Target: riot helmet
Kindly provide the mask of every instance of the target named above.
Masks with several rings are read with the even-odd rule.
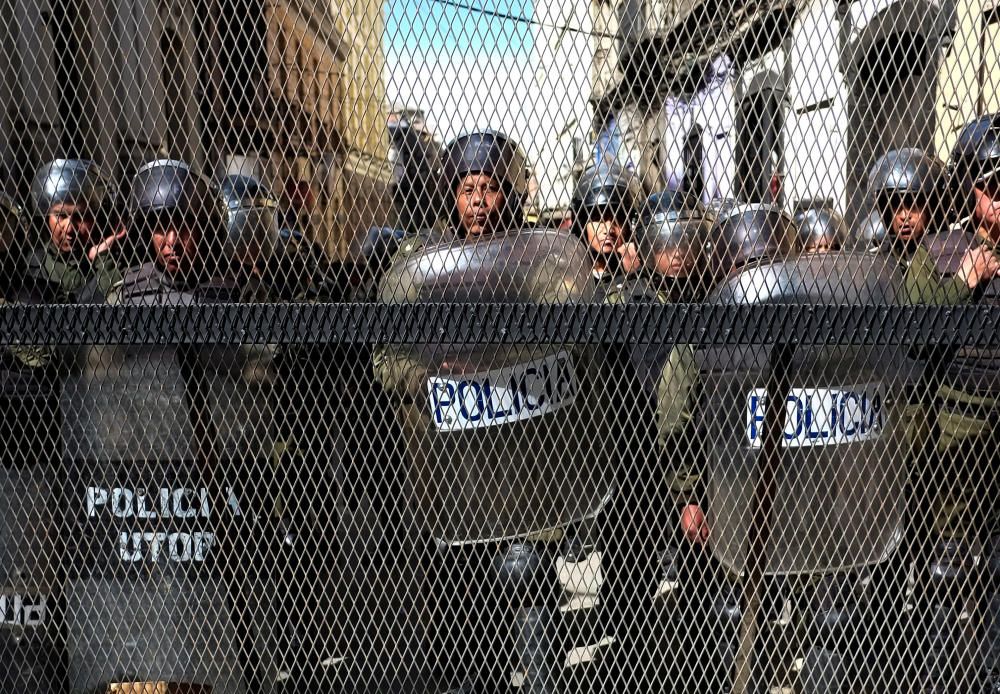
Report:
[[[575,226],[580,232],[586,223],[605,214],[609,214],[624,223],[633,221],[641,206],[642,192],[641,187],[635,175],[613,163],[603,164],[588,167],[583,173],[575,186],[572,203]]]
[[[994,205],[988,205],[987,201],[1000,200],[1000,124],[1000,115],[996,113],[977,118],[964,126],[951,153],[949,164],[952,179],[958,192],[961,196],[960,201],[964,208],[959,216],[974,214],[979,218],[978,223],[986,222],[992,227],[1000,227],[1000,215],[993,211]],[[987,197],[980,206],[977,190]]]
[[[805,202],[797,205],[793,218],[799,231],[799,246],[803,253],[827,252],[840,250],[847,242],[849,234],[844,220],[829,204]]]
[[[945,193],[945,167],[943,162],[919,149],[905,148],[888,152],[875,163],[869,175],[868,192],[872,209],[880,213],[887,232],[896,240],[906,243],[916,243],[926,233],[939,229],[946,220],[948,203]]]
[[[854,250],[876,253],[881,250],[888,235],[887,229],[881,213],[876,210],[872,210],[863,218],[859,222],[853,236]]]
[[[278,245],[279,233],[278,204],[277,199],[267,187],[254,176],[230,175],[222,179],[220,190],[227,209],[227,234],[224,250],[228,258],[249,265],[256,265],[270,257]]]
[[[712,198],[706,205],[706,209],[710,215],[718,219],[728,215],[732,210],[738,206],[747,204],[741,200],[736,198]]]
[[[777,206],[769,204],[738,204],[725,207],[723,214],[715,220],[716,229],[711,264],[712,274],[718,277],[725,277],[753,262],[771,260],[791,254],[797,250],[798,233],[791,217]]]
[[[61,253],[82,253],[100,233],[96,228],[107,221],[113,188],[109,177],[93,161],[76,159],[57,159],[43,165],[35,172],[30,195],[34,214],[42,223],[44,231],[50,242]]]
[[[405,230],[390,227],[373,227],[368,229],[360,250],[360,258],[364,265],[372,272],[378,272],[388,266],[405,236]]]
[[[157,265],[169,275],[187,276],[199,266],[217,268],[224,265],[222,255],[224,246],[226,210],[218,189],[209,178],[192,170],[190,166],[182,161],[162,159],[150,162],[139,168],[132,181],[129,199],[129,214],[133,230],[150,242],[150,252]]]
[[[524,199],[527,193],[527,160],[520,146],[502,133],[486,130],[458,136],[447,145],[444,153],[443,179],[455,201],[451,220],[462,236],[475,236],[518,227],[522,224]],[[468,186],[459,191],[459,186],[464,183]],[[479,179],[471,177],[479,175]]]
[[[641,187],[633,174],[612,163],[603,163],[588,168],[579,179],[573,194],[573,228],[586,244],[594,260],[594,269],[599,275],[616,276],[619,265],[619,249],[632,240],[633,226],[640,211],[642,196]]]
[[[391,196],[400,227],[411,232],[435,226],[444,202],[442,179],[442,156],[440,148],[429,133],[405,124],[390,126],[389,158],[392,165]]]
[[[704,207],[697,199],[679,192],[667,191],[649,196],[637,226],[636,239],[643,265],[658,284],[669,282],[693,284],[704,276],[711,235],[712,223]]]

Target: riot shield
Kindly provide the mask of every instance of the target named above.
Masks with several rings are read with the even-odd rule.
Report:
[[[167,682],[211,687],[212,693],[252,691],[277,677],[276,619],[264,619],[277,599],[266,587],[268,561],[247,561],[253,552],[273,560],[265,521],[270,517],[253,488],[262,486],[272,452],[269,366],[265,351],[248,347],[122,346],[92,346],[64,386],[62,407],[77,415],[64,421],[65,463],[70,475],[64,495],[72,523],[67,610],[70,692],[88,692],[114,683]]]
[[[764,571],[771,574],[830,571],[874,564],[890,556],[902,537],[906,450],[903,418],[904,386],[916,374],[902,347],[815,345],[806,343],[797,345],[788,368],[791,388],[787,395]],[[704,387],[700,409],[706,421],[709,478],[707,496],[711,547],[718,558],[730,571],[739,572],[744,568],[758,463],[762,451],[770,344],[745,347],[702,349],[698,356]],[[748,268],[712,293],[710,301],[720,304],[806,303],[831,305],[852,304],[881,305],[894,303],[901,280],[898,271],[883,259],[859,253],[838,253],[825,256],[809,256]]]
[[[7,655],[0,664],[0,691],[36,691],[44,694],[64,691],[65,656],[61,631],[61,602],[59,558],[62,554],[62,536],[58,513],[58,461],[60,456],[58,382],[50,351],[34,347],[11,347],[0,351],[0,402],[4,415],[0,420],[0,562],[0,641]]]
[[[60,531],[53,511],[58,508],[56,468],[52,464],[0,469],[0,512],[4,521],[0,526],[0,645],[6,654],[0,668],[0,688],[4,691],[28,691],[51,694],[64,691],[65,664],[60,622],[58,568]]]
[[[383,347],[375,359],[376,373],[386,388],[407,442],[411,482],[421,520],[434,536],[447,543],[475,542],[518,537],[584,518],[598,510],[609,489],[615,463],[611,437],[601,434],[612,429],[614,374],[603,373],[601,353],[588,347],[558,345],[446,344]],[[593,293],[587,249],[572,235],[551,230],[529,230],[517,234],[430,246],[398,257],[383,279],[380,292],[383,302],[436,302],[556,303],[586,300]]]

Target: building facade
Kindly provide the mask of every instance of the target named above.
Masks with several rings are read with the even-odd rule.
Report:
[[[644,153],[641,168],[649,188],[675,183],[685,164],[682,153],[692,139],[698,142],[708,184],[705,196],[768,199],[779,179],[780,201],[790,207],[801,200],[828,200],[854,224],[866,207],[864,191],[871,164],[888,149],[909,146],[928,148],[945,159],[961,126],[975,115],[1000,110],[1000,70],[995,69],[1000,52],[1000,18],[992,1],[884,0],[815,0],[792,8],[778,3],[732,29],[727,45],[721,47],[686,33],[690,18],[699,16],[697,7],[663,15],[654,29],[637,35],[614,27],[624,15],[624,4],[610,6],[598,0],[591,11],[603,13],[615,38],[596,37],[595,84],[603,86],[594,103],[598,122],[612,117],[631,134],[634,153]],[[689,42],[688,61],[667,49],[653,60],[644,45],[655,45],[656,35]],[[711,9],[712,22],[726,17]]]

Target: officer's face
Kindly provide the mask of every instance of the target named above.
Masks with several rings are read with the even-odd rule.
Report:
[[[50,208],[47,218],[47,224],[52,245],[61,253],[69,253],[81,251],[89,245],[95,222],[94,216],[90,212],[85,204],[65,203],[59,203]]]
[[[654,270],[662,276],[670,278],[685,278],[693,272],[695,265],[695,255],[693,249],[684,246],[674,248],[664,249],[654,252],[653,261]]]
[[[587,222],[585,226],[586,237],[590,248],[596,253],[602,255],[613,255],[625,240],[625,229],[621,222],[615,218],[613,214],[608,213],[601,217]]]
[[[997,184],[978,186],[974,189],[976,203],[975,212],[976,221],[983,230],[988,233],[993,240],[1000,240],[1000,180]]]
[[[188,273],[193,266],[197,252],[197,234],[189,223],[167,223],[153,229],[152,240],[158,266],[169,275],[183,275]]]
[[[802,251],[805,254],[823,254],[832,252],[839,249],[840,244],[825,236],[817,238],[815,237],[810,238],[805,244]]]
[[[465,176],[459,183],[456,192],[456,202],[459,219],[467,237],[474,237],[495,231],[501,226],[503,209],[505,204],[505,195],[499,182],[488,175],[476,173]]]
[[[909,196],[904,196],[898,200],[893,212],[892,221],[892,231],[899,240],[906,242],[915,242],[920,240],[924,234],[928,225],[930,213],[923,201],[918,200]]]

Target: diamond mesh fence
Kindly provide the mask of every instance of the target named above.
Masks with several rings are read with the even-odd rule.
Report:
[[[990,2],[920,0],[680,1],[433,0],[0,0],[0,301],[0,692],[152,693],[355,692],[434,693],[733,692],[737,694],[1000,691],[1000,531],[996,506],[1000,418],[1000,11]]]

